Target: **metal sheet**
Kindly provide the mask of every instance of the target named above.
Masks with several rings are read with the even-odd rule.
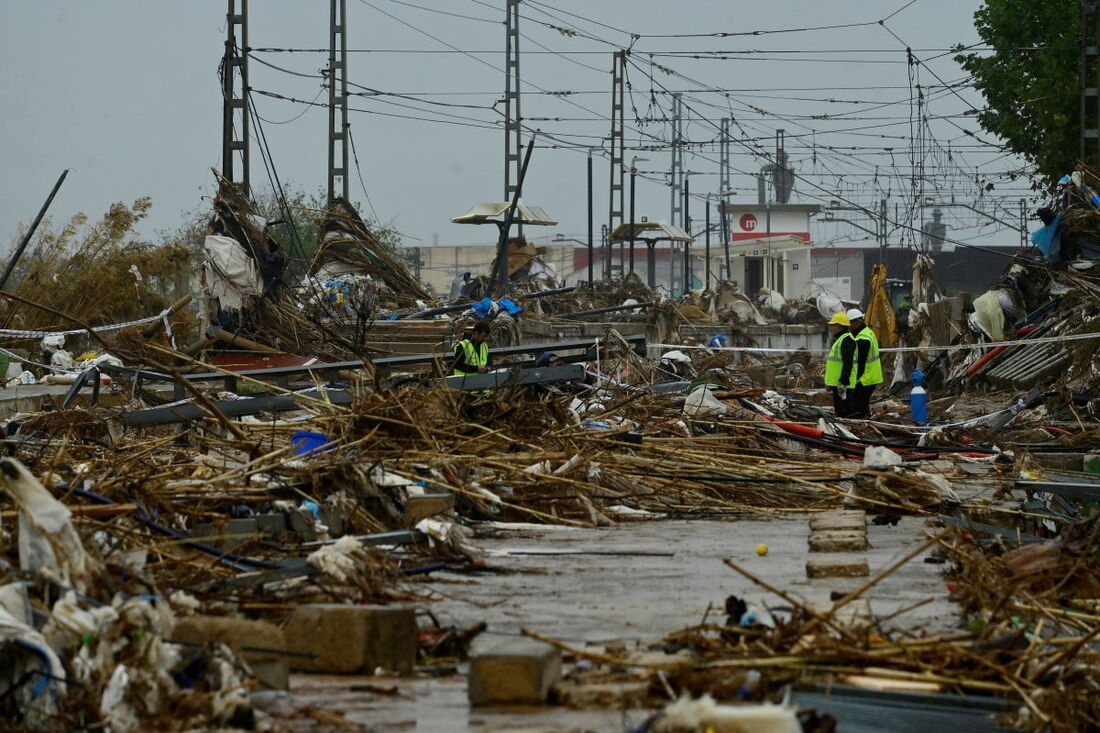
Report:
[[[636,222],[632,225],[627,222],[617,226],[612,232],[609,238],[610,241],[629,241],[633,240],[648,241],[664,241],[693,242],[694,238],[690,234],[680,227],[662,222]]]
[[[474,205],[467,213],[452,219],[452,223],[465,224],[478,224],[502,222],[512,202],[483,202]],[[542,208],[535,206],[519,203],[515,215],[515,221],[521,221],[526,225],[553,226],[557,224]]]

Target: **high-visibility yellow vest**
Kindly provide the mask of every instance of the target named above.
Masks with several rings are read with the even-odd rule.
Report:
[[[462,347],[466,364],[477,367],[487,366],[488,360],[488,344],[483,342],[482,344],[478,345],[473,344],[469,339],[464,339],[457,344]],[[466,376],[478,374],[478,371],[466,372],[458,368],[454,368],[454,376]]]
[[[870,345],[864,369],[863,375],[858,379],[858,383],[864,386],[872,386],[883,382],[883,373],[880,358],[878,339],[870,327],[865,326],[855,337],[856,341],[864,340],[869,341]],[[856,358],[858,369],[858,350]]]
[[[824,377],[825,386],[842,386],[840,382],[843,366],[843,360],[841,352],[841,348],[845,341],[853,339],[850,333],[844,332],[835,339],[826,358]],[[854,388],[856,383],[854,357],[847,384],[842,385],[848,388]]]

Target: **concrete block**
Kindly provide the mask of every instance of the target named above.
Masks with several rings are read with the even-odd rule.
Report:
[[[847,531],[866,530],[866,513],[861,510],[839,510],[821,513],[811,517],[809,524],[811,531]]]
[[[561,680],[561,653],[556,648],[536,642],[524,642],[511,643],[477,655],[470,660],[468,683],[468,696],[472,705],[477,706],[500,704],[522,704],[537,705],[546,703],[550,690]]]
[[[269,622],[226,617],[200,616],[188,616],[178,620],[170,635],[170,640],[194,644],[223,643],[235,650],[248,665],[261,684],[270,689],[288,690],[289,658],[283,652],[288,648],[283,630]]]
[[[775,367],[768,365],[752,365],[744,368],[749,377],[756,386],[766,387],[770,388],[775,387],[776,377],[776,372]]]
[[[415,526],[420,520],[438,515],[453,509],[455,504],[455,498],[453,494],[444,492],[410,496],[405,504],[403,521],[406,528],[410,528]]]
[[[1033,454],[1034,460],[1040,465],[1044,467],[1056,470],[1071,471],[1081,471],[1083,466],[1084,456],[1085,454],[1077,452],[1060,452],[1058,453],[1037,453]]]
[[[310,604],[296,607],[285,624],[284,631],[290,650],[313,657],[295,657],[290,660],[292,667],[305,671],[340,673],[373,673],[376,668],[407,674],[412,672],[416,662],[417,642],[417,627],[414,608],[406,606],[348,605],[338,604]]]
[[[806,573],[808,578],[864,577],[869,575],[869,565],[865,558],[853,556],[823,555],[810,558],[806,564]]]
[[[287,530],[286,517],[280,513],[257,514],[252,518],[256,521],[258,530],[265,535],[282,536]]]
[[[302,542],[311,542],[317,540],[317,534],[312,523],[302,514],[301,510],[293,509],[285,514],[290,531],[297,533],[300,537]]]
[[[825,530],[812,532],[808,540],[810,552],[858,552],[866,550],[869,546],[865,529],[857,530]]]

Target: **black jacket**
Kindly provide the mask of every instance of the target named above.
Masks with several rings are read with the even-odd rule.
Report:
[[[840,347],[840,353],[842,361],[842,367],[840,377],[840,385],[848,385],[854,362],[854,358],[856,351],[856,343],[854,338],[848,338],[843,341]],[[841,332],[834,337],[834,342],[843,336],[845,332]]]

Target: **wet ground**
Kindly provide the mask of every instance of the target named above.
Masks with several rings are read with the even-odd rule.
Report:
[[[444,623],[464,627],[485,620],[489,628],[475,643],[475,651],[519,641],[524,627],[574,645],[634,644],[658,641],[664,634],[701,621],[710,608],[711,620],[721,619],[724,600],[731,593],[764,607],[785,604],[722,563],[726,557],[763,580],[805,600],[826,600],[832,591],[851,591],[868,579],[806,579],[808,522],[804,515],[770,521],[656,521],[598,529],[542,529],[503,533],[478,541],[491,554],[486,562],[504,572],[479,576],[437,575],[420,587],[438,593],[440,600],[427,606]],[[583,712],[552,708],[520,712],[471,709],[467,704],[464,666],[456,677],[406,679],[294,675],[291,683],[296,702],[310,702],[380,731],[630,730],[646,719],[646,711]],[[942,566],[923,562],[924,553],[882,581],[868,595],[875,615],[887,614],[927,598],[935,599],[891,622],[912,632],[950,630],[957,622],[939,574]],[[868,526],[871,549],[865,553],[873,576],[919,546],[928,535],[922,521],[905,517],[897,527]],[[766,543],[768,555],[758,556],[756,547]]]

